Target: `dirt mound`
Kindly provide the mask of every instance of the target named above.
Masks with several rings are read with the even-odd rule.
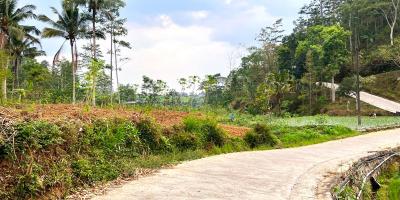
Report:
[[[194,113],[166,110],[153,110],[146,113],[142,111],[139,111],[128,108],[95,108],[83,105],[57,104],[51,104],[47,105],[23,105],[12,107],[0,107],[0,116],[1,116],[18,120],[37,120],[54,121],[66,119],[77,119],[88,122],[94,119],[108,119],[117,118],[134,120],[135,121],[144,116],[149,116],[154,118],[158,123],[164,127],[171,127],[180,124],[184,118],[190,115],[203,116],[203,113]],[[226,125],[221,125],[221,127],[233,136],[242,136],[250,129],[243,127],[232,126]]]
[[[221,128],[228,132],[231,136],[240,137],[245,137],[243,136],[252,129],[245,127],[241,127],[229,125],[225,125],[224,124],[220,125]]]

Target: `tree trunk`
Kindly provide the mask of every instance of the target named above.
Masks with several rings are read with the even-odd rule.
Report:
[[[76,102],[76,85],[75,85],[76,80],[75,69],[76,71],[75,64],[76,63],[75,60],[74,46],[74,42],[71,38],[70,43],[71,50],[71,54],[72,62],[71,60],[72,72],[72,77],[73,81],[72,86],[72,103],[75,104]]]
[[[92,91],[92,106],[96,106],[96,76],[93,74]]]
[[[359,41],[357,29],[356,27],[354,35],[354,40],[355,38],[354,45],[354,54],[355,58],[353,60],[355,59],[355,63],[356,75],[356,98],[357,102],[356,102],[358,121],[358,126],[361,126],[362,124],[361,115],[361,111],[360,92],[360,81],[359,58],[360,58],[359,53],[360,53],[359,46]]]
[[[117,48],[115,40],[114,42],[114,48],[115,64],[116,77],[117,89],[117,93],[118,103],[121,104],[121,101],[119,89],[120,85],[119,84],[118,66],[118,59]]]
[[[92,49],[93,59],[96,59],[97,58],[96,53],[96,10],[97,9],[93,8],[92,15],[92,41],[93,39],[92,43],[93,43]]]
[[[395,26],[391,26],[390,38],[391,42],[391,46],[394,46],[394,30]]]
[[[21,57],[18,57],[17,61],[16,76],[16,82],[17,84],[16,86],[19,90],[20,86],[20,76],[21,64],[22,60]]]
[[[335,81],[334,76],[332,76],[331,83],[331,95],[332,103],[335,103],[336,101],[336,94]]]
[[[13,62],[13,69],[12,69],[14,77],[12,86],[13,92],[17,87],[17,71],[18,59],[16,56]]]
[[[4,101],[3,102],[7,100],[7,72],[8,58],[6,62],[4,62],[4,66],[0,66],[0,68],[4,68],[1,70],[4,71],[4,76],[2,81],[1,79],[2,84],[1,85],[1,95],[2,93],[0,100]],[[5,48],[7,40],[7,36],[4,32],[0,32],[0,50],[4,50],[5,52]]]
[[[309,73],[309,113],[311,117],[312,114],[312,75],[310,71]]]
[[[110,96],[111,104],[113,104],[113,55],[114,57],[113,52],[114,54],[113,49],[113,28],[111,28],[111,34],[110,32],[111,41],[110,60],[110,73],[111,71],[110,76],[111,81],[110,90]]]

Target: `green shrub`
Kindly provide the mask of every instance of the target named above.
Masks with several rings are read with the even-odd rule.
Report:
[[[149,149],[155,151],[165,150],[169,150],[170,145],[168,144],[168,140],[164,137],[162,136],[162,132],[161,127],[154,122],[155,121],[149,118],[147,118],[139,121],[136,125],[139,132],[139,138],[147,145],[148,145]]]
[[[255,126],[254,130],[250,132],[245,135],[244,139],[248,145],[252,148],[255,148],[262,145],[273,147],[274,146],[281,143],[277,136],[273,134],[270,128],[265,125],[261,125],[259,124]]]
[[[260,145],[259,139],[259,135],[254,132],[250,132],[248,133],[244,136],[245,143],[246,142],[250,147],[251,148],[255,148]]]
[[[220,147],[224,145],[227,137],[225,133],[222,129],[218,127],[218,123],[214,120],[209,118],[206,118],[190,116],[190,117],[185,118],[183,122],[184,126],[184,129],[186,132],[195,133],[201,136],[202,140],[203,143],[208,147],[216,146]]]
[[[73,170],[73,172],[76,178],[83,182],[91,183],[93,180],[94,174],[93,176],[92,166],[90,163],[90,161],[85,159],[80,159],[75,161],[74,161],[71,166]]]
[[[19,176],[18,181],[15,192],[15,196],[19,199],[30,199],[38,195],[44,188],[42,179],[36,174],[30,174],[26,175],[23,175]]]
[[[315,120],[315,124],[318,125],[326,125],[328,122],[328,117],[325,115],[317,115]]]
[[[195,133],[200,133],[202,130],[202,126],[203,128],[204,123],[206,123],[207,119],[197,117],[193,116],[190,116],[183,119],[183,123],[185,131]]]
[[[394,200],[400,199],[400,178],[399,176],[395,178],[393,178],[393,179],[390,183],[389,188],[388,186],[389,195],[389,199]]]
[[[114,165],[117,163],[111,163],[114,161],[100,160],[96,160],[80,159],[78,160],[73,162],[71,166],[75,177],[83,183],[90,184],[92,184],[99,181],[107,181],[112,180],[118,177],[119,175],[118,166]]]
[[[341,126],[324,126],[323,125],[321,134],[332,135],[340,135],[349,134],[353,132],[355,132],[349,128]]]
[[[19,149],[24,149],[28,147],[32,150],[43,150],[52,145],[58,145],[63,143],[64,141],[61,136],[63,135],[58,126],[51,124],[47,122],[39,121],[35,121],[33,122],[29,122],[23,123],[17,126],[18,133],[15,138],[16,142],[14,143],[19,144]]]
[[[201,142],[197,135],[192,133],[184,132],[186,131],[182,131],[172,136],[171,142],[178,150],[182,151],[191,150],[195,150],[200,146]]]
[[[221,147],[225,144],[226,139],[226,135],[224,131],[220,128],[218,127],[216,123],[206,123],[208,124],[204,124],[202,128],[202,132],[204,139],[205,143],[208,145],[212,145],[216,146]]]

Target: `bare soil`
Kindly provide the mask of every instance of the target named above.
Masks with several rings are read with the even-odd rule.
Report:
[[[95,108],[83,105],[57,104],[49,104],[45,105],[21,105],[10,107],[0,107],[0,116],[13,119],[18,121],[25,120],[35,120],[56,121],[66,119],[76,119],[84,121],[90,121],[94,119],[111,119],[115,118],[122,119],[128,119],[134,121],[136,121],[143,117],[148,116],[154,118],[157,123],[164,127],[168,128],[181,123],[183,119],[189,115],[203,116],[203,113],[193,113],[177,111],[163,110],[154,110],[147,112],[139,111],[127,108]],[[226,125],[220,125],[225,130],[232,136],[242,137],[250,130],[249,128]]]

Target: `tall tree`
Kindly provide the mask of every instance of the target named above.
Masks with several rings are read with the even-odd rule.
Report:
[[[375,1],[375,5],[374,6],[384,17],[390,29],[390,41],[392,47],[394,44],[394,32],[398,22],[399,8],[400,4],[400,0],[377,0],[379,1]]]
[[[8,48],[13,59],[13,70],[14,78],[13,89],[19,88],[20,83],[19,78],[19,76],[21,65],[23,58],[33,58],[39,56],[45,55],[44,51],[38,49],[37,45],[41,47],[39,39],[36,38],[32,36],[28,36],[30,37],[25,37],[21,38],[17,37],[12,37],[11,41],[8,46],[10,46]]]
[[[66,42],[68,40],[70,45],[71,55],[72,70],[73,84],[72,101],[74,105],[76,102],[76,72],[78,64],[77,43],[76,45],[77,40],[81,35],[85,33],[85,29],[84,29],[86,21],[82,16],[77,4],[73,3],[65,3],[64,1],[62,8],[63,10],[60,12],[52,6],[51,9],[55,15],[59,18],[55,21],[44,15],[39,16],[40,20],[49,24],[52,28],[44,28],[42,35],[43,38],[51,38],[58,37],[65,38]],[[56,54],[54,58],[54,62],[57,61],[62,49],[65,42],[64,43]]]
[[[110,36],[110,71],[111,83],[110,87],[111,99],[111,103],[113,103],[113,80],[114,66],[114,62],[115,62],[117,66],[118,60],[114,60],[115,53],[115,49],[116,35],[120,35],[121,30],[119,29],[123,28],[123,25],[125,23],[126,19],[122,19],[118,17],[120,17],[120,9],[126,5],[123,1],[114,1],[114,3],[108,6],[108,8],[103,12],[105,16],[107,22],[105,26],[106,30],[106,31]],[[127,32],[127,30],[123,29],[123,33]],[[116,76],[118,76],[118,70],[116,70]],[[118,99],[120,99],[120,95],[118,92]]]
[[[0,50],[4,51],[6,46],[10,39],[14,35],[24,35],[24,31],[26,26],[20,24],[26,19],[37,18],[33,11],[37,8],[33,5],[26,5],[19,8],[17,6],[18,0],[0,0]],[[7,99],[7,78],[5,75],[2,79],[2,99]],[[7,71],[7,65],[4,65],[2,71]]]
[[[121,7],[125,4],[123,0],[68,0],[77,3],[80,5],[85,5],[88,9],[88,10],[91,14],[91,15],[90,19],[92,23],[92,28],[91,32],[92,38],[92,53],[93,59],[97,59],[96,51],[95,46],[96,48],[96,42],[98,34],[99,36],[99,32],[97,29],[97,23],[99,19],[99,18],[104,17],[100,14],[104,14],[105,11],[110,8]]]

